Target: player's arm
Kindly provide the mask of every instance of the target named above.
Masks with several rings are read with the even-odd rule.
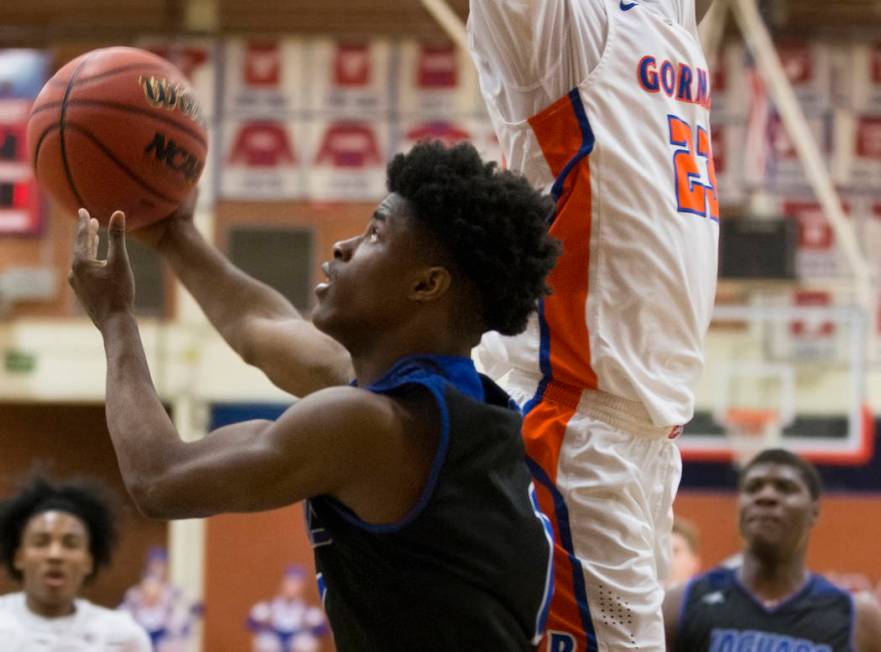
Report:
[[[867,592],[863,592],[854,596],[854,603],[856,612],[855,616],[856,620],[854,631],[854,643],[856,652],[881,652],[881,606],[873,595]]]
[[[684,595],[687,584],[680,584],[666,591],[663,603],[663,613],[666,643],[666,649],[670,652],[675,652],[676,648],[676,642],[678,631],[678,618]]]
[[[303,396],[318,389],[349,382],[353,377],[349,354],[339,343],[316,329],[310,321],[303,318],[293,305],[276,290],[241,271],[202,237],[191,220],[192,205],[182,207],[181,214],[169,218],[146,234],[139,232],[139,238],[147,240],[154,236],[153,246],[162,254],[218,332],[244,361],[262,370],[276,386],[297,396]]]
[[[419,418],[411,418],[400,402],[348,386],[328,388],[302,399],[275,422],[253,421],[224,427],[195,442],[183,442],[164,409],[152,383],[133,310],[134,282],[125,247],[124,216],[119,211],[110,218],[107,261],[97,260],[97,223],[83,211],[78,222],[70,281],[87,313],[103,335],[107,363],[106,404],[107,423],[123,479],[138,508],[149,516],[165,518],[191,518],[226,512],[244,512],[270,509],[321,494],[333,494],[365,518],[393,520],[414,503],[431,463],[430,438],[417,435],[430,430],[437,415],[411,397],[410,402],[420,407]]]

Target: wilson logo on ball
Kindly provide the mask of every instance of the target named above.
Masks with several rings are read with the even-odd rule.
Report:
[[[200,176],[204,163],[186,149],[177,145],[173,139],[166,139],[165,135],[157,131],[151,142],[147,146],[144,151],[145,155],[154,155],[155,159],[174,172],[180,174],[190,183],[195,182]]]
[[[151,105],[173,111],[177,110],[193,119],[197,123],[202,124],[201,107],[187,86],[172,82],[167,79],[153,76],[139,76],[138,81],[142,88],[146,99]]]

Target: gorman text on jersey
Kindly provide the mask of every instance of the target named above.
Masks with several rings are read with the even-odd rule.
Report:
[[[664,60],[659,63],[657,58],[647,54],[641,58],[637,67],[637,77],[640,84],[645,91],[651,93],[663,92],[667,96],[686,103],[692,103],[700,105],[709,110],[711,103],[709,91],[709,79],[707,71],[701,68],[694,68],[686,63],[674,63],[668,60]]]

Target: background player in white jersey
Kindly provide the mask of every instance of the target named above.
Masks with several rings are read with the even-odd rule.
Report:
[[[77,596],[84,583],[94,577],[99,569],[109,563],[115,535],[112,513],[97,488],[82,483],[52,484],[41,478],[36,478],[19,493],[0,504],[0,553],[9,573],[23,584],[23,591],[0,597],[0,649],[18,652],[40,652],[62,650],[69,652],[149,652],[151,648],[147,634],[126,614],[103,608]]]
[[[556,528],[555,593],[543,649],[559,652],[664,648],[661,581],[667,570],[673,499],[681,472],[680,454],[671,440],[693,415],[693,385],[701,374],[704,339],[713,305],[717,264],[718,202],[709,135],[710,79],[698,35],[694,0],[471,0],[468,27],[472,54],[479,73],[481,89],[508,165],[554,195],[557,203],[550,232],[563,244],[563,254],[548,279],[553,294],[541,301],[538,315],[524,334],[511,339],[488,333],[477,355],[484,366],[523,407],[524,439],[543,507]]]

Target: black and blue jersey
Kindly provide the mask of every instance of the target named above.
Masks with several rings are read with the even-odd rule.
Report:
[[[400,522],[380,525],[366,524],[345,506],[328,495],[308,500],[306,510],[324,604],[339,652],[368,651],[532,650],[539,641],[551,595],[552,536],[549,523],[538,509],[520,435],[520,416],[505,393],[489,379],[477,373],[470,358],[423,356],[402,359],[381,379],[366,389],[389,395],[420,388],[433,396],[441,414],[441,432],[429,476],[417,503]]]
[[[768,608],[739,581],[737,569],[720,567],[691,581],[685,590],[678,620],[676,650],[692,652],[738,652],[747,650],[759,652],[849,652],[854,649],[852,640],[855,620],[855,607],[850,594],[819,575],[812,575],[801,589],[782,602]]]

